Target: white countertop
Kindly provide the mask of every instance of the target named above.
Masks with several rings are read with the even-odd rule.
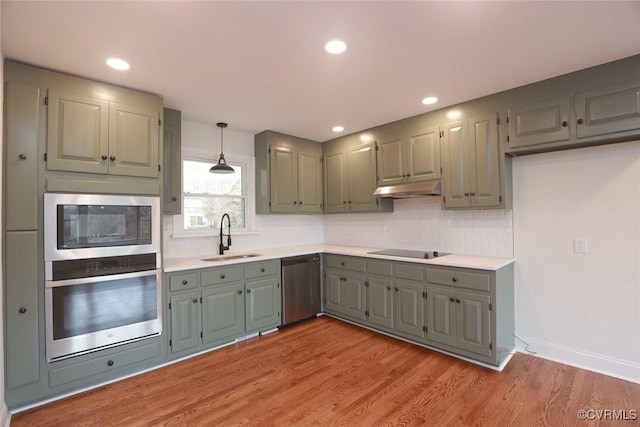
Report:
[[[216,253],[206,256],[187,258],[164,259],[164,272],[172,272],[218,266],[281,258],[314,253],[328,253],[342,255],[356,256],[433,265],[490,270],[497,270],[516,261],[512,258],[502,258],[458,255],[454,254],[432,259],[419,259],[372,254],[368,253],[381,248],[369,248],[329,245],[309,245],[301,246],[267,249],[250,252],[236,252],[230,251],[222,258],[251,253],[261,254],[258,256],[247,258],[226,259],[219,261],[205,261],[200,258],[217,257]]]

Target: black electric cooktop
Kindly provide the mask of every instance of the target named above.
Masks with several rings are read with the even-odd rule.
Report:
[[[393,256],[409,258],[426,259],[430,259],[447,255],[451,255],[448,253],[437,251],[421,251],[415,250],[393,249],[385,249],[383,250],[368,252],[369,254],[373,254]]]

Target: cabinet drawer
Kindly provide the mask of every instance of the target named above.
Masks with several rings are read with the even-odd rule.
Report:
[[[427,282],[432,283],[462,287],[476,290],[489,292],[492,289],[490,285],[491,281],[490,274],[470,271],[441,269],[433,268],[427,268]]]
[[[405,279],[418,281],[425,282],[425,267],[421,265],[415,264],[399,263],[395,265],[395,277]]]
[[[270,260],[268,261],[256,262],[245,264],[245,278],[254,278],[266,276],[279,275],[280,273],[280,260]]]
[[[199,284],[199,274],[194,272],[195,273],[190,273],[171,276],[170,279],[170,291],[176,291],[189,289],[196,288]]]
[[[346,256],[330,255],[325,256],[326,262],[326,266],[336,268],[364,272],[366,271],[366,263],[365,259],[361,258]]]
[[[372,260],[367,260],[367,273],[372,274],[386,276],[393,276],[393,263],[384,261]]]
[[[160,342],[155,342],[140,347],[131,349],[79,363],[56,369],[52,369],[49,373],[49,383],[50,387],[54,387],[72,382],[95,375],[104,373],[128,366],[160,355]]]
[[[213,269],[214,270],[203,271],[201,274],[201,280],[203,286],[215,284],[227,283],[235,281],[243,280],[243,266],[239,265],[235,266],[224,267]]]

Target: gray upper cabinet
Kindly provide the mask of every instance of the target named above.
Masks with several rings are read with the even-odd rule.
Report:
[[[508,140],[509,147],[517,147],[534,145],[569,140],[570,136],[569,125],[569,98],[561,98],[537,104],[513,108],[509,108],[507,121],[509,129]]]
[[[377,157],[378,171],[378,186],[395,185],[410,182],[422,181],[440,178],[440,150],[439,131],[438,127],[419,128],[409,122],[389,125],[378,129],[378,153]]]
[[[442,150],[443,185],[443,203],[446,208],[481,208],[502,207],[500,172],[500,153],[498,141],[498,119],[497,114],[493,113],[449,124],[443,127]]]
[[[182,208],[182,166],[181,143],[181,111],[164,108],[163,133],[163,166],[162,170],[163,176],[163,213],[170,215],[177,215],[181,214]]]
[[[159,166],[159,115],[157,107],[145,100],[138,104],[124,104],[83,95],[70,91],[51,89],[48,95],[47,169],[52,170],[145,177],[157,177]],[[149,96],[141,93],[141,99]]]
[[[265,131],[255,135],[256,175],[256,210],[257,214],[274,213],[322,213],[322,149],[319,143],[312,141],[271,131]]]
[[[376,188],[377,178],[376,145],[374,141],[362,143],[357,136],[349,136],[325,143],[323,148],[324,168],[324,213],[353,212],[388,212],[393,210],[392,200],[388,199],[379,199],[372,195]]]
[[[630,83],[587,92],[578,93],[575,97],[576,131],[576,138],[582,138],[614,134],[623,132],[640,130],[640,83],[635,81]]]

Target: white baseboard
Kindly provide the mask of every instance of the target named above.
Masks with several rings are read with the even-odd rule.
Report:
[[[542,358],[613,377],[640,384],[640,364],[613,358],[598,354],[591,353],[543,341],[528,337],[518,337],[516,344],[516,348],[518,352],[530,354]]]
[[[2,403],[0,409],[0,424],[4,427],[10,427],[11,419],[11,414],[9,413],[7,405],[3,402]]]

